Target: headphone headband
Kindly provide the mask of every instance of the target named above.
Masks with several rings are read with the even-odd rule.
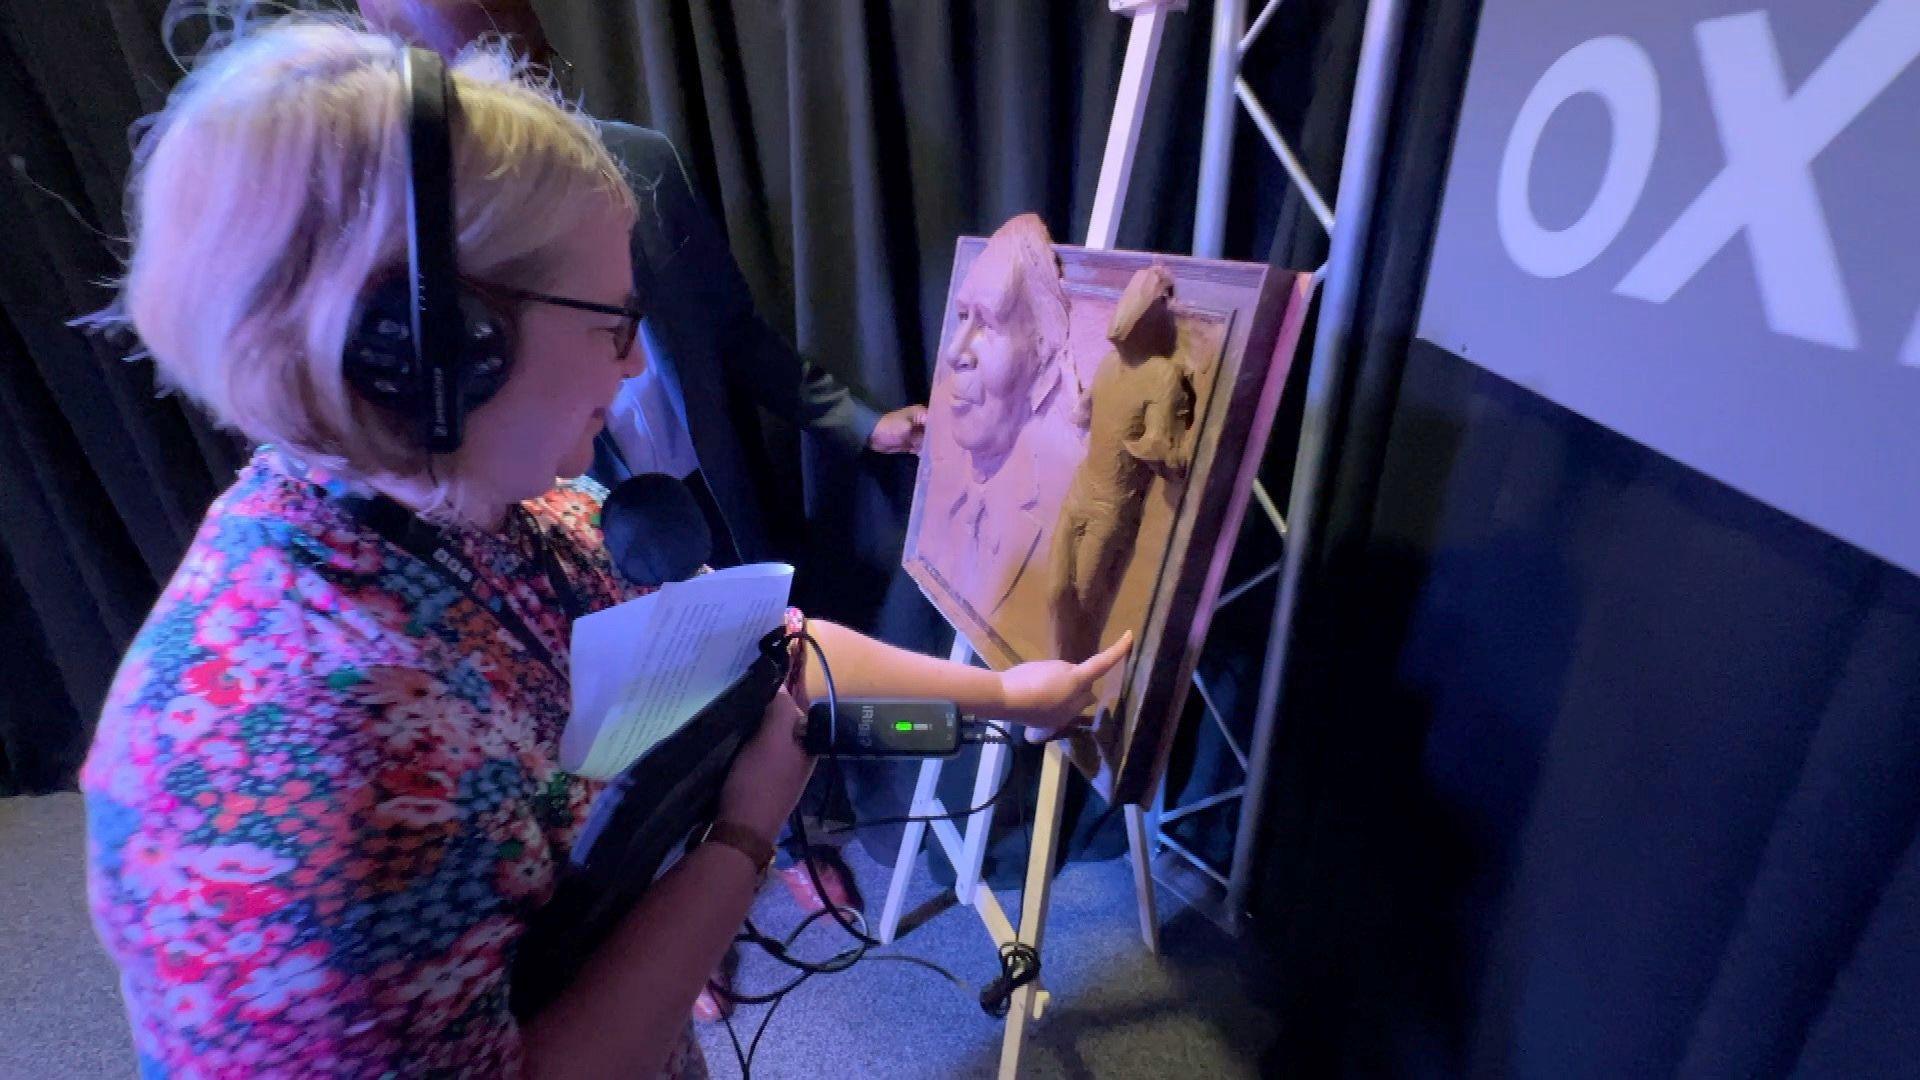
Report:
[[[406,53],[404,80],[409,109],[408,138],[410,179],[408,204],[411,325],[426,394],[426,449],[435,454],[451,453],[461,443],[463,413],[459,372],[463,328],[456,254],[451,121],[458,100],[446,66],[437,54],[411,46]]]
[[[342,374],[365,400],[397,413],[417,436],[419,446],[432,456],[453,453],[463,441],[465,416],[496,393],[508,377],[513,353],[512,330],[508,317],[460,279],[457,257],[452,126],[459,105],[449,70],[437,54],[410,47],[402,56],[401,71],[407,114],[407,271],[370,285],[342,354]]]

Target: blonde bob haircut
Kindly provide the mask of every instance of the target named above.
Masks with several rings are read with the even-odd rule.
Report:
[[[118,302],[103,322],[129,324],[157,365],[163,385],[181,391],[244,436],[359,475],[419,475],[428,463],[415,435],[391,414],[358,398],[342,379],[342,353],[360,301],[371,285],[406,268],[407,122],[402,76],[404,42],[362,30],[345,19],[290,16],[241,29],[196,65],[138,141],[128,192],[131,253]],[[453,124],[457,255],[463,275],[497,285],[538,290],[548,283],[559,240],[585,216],[614,204],[633,214],[633,196],[591,124],[498,43],[482,43],[450,64],[461,107]]]

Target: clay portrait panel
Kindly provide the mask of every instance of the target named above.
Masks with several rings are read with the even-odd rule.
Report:
[[[913,559],[936,581],[945,599],[969,626],[969,638],[986,631],[992,642],[983,657],[1046,655],[1048,631],[1037,615],[1044,605],[1047,541],[1064,488],[1063,472],[1077,456],[1070,416],[1076,379],[1070,344],[1069,306],[1048,233],[1037,217],[1029,215],[1009,221],[978,254],[953,289],[931,397],[928,438],[923,446],[922,486],[916,499]]]
[[[1055,246],[1037,216],[1022,214],[985,239],[963,238],[956,256],[904,557],[908,573],[983,659],[996,668],[1041,658],[1083,659],[1132,630],[1136,644],[1129,662],[1108,679],[1096,738],[1076,738],[1073,760],[1106,795],[1138,799],[1158,775],[1231,545],[1238,526],[1304,311],[1305,277],[1259,265]]]

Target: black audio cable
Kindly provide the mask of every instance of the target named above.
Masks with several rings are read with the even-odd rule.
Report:
[[[710,983],[710,988],[737,1005],[768,1005],[751,1041],[743,1048],[729,1016],[722,1016],[744,1080],[751,1080],[751,1063],[775,1012],[788,995],[816,975],[836,974],[850,969],[883,943],[866,932],[864,913],[844,909],[829,900],[821,910],[810,914],[784,938],[776,939],[759,931],[749,918],[735,942],[755,945],[772,959],[798,972],[790,981],[767,993],[743,994]],[[981,1010],[998,1019],[1007,1015],[1015,990],[1038,979],[1041,959],[1033,946],[1015,941],[999,947],[1001,974],[978,992]],[[993,807],[1016,781],[1019,768],[1017,758],[993,794],[975,807],[937,815],[906,815],[847,823],[827,830],[830,835],[886,825],[920,823],[964,819]],[[819,962],[793,956],[792,948],[799,937],[821,918],[832,918],[855,944]],[[797,640],[809,648],[821,667],[830,719],[837,728],[839,701],[830,664],[818,640],[801,629],[780,639],[782,648]],[[1015,745],[1019,741],[1002,725],[968,716],[962,719],[959,732],[962,743]],[[828,899],[811,847],[800,807],[795,807],[788,822],[802,853],[802,862],[817,895]],[[919,957],[887,954],[875,957],[916,964],[940,975],[965,991],[965,982],[938,965]],[[1032,847],[1031,824],[1022,803],[1021,816],[1029,853]],[[826,754],[836,781],[843,781],[838,754]],[[821,815],[832,791],[822,791]]]

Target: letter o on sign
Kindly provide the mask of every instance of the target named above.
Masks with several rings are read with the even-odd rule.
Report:
[[[1522,269],[1540,278],[1556,278],[1575,272],[1594,260],[1615,239],[1637,203],[1649,175],[1658,143],[1660,119],[1658,76],[1644,48],[1624,36],[1606,36],[1588,40],[1563,55],[1543,74],[1521,106],[1505,146],[1498,179],[1496,223],[1509,256]],[[1598,95],[1609,112],[1613,129],[1603,179],[1590,205],[1576,222],[1560,230],[1546,229],[1534,216],[1529,198],[1530,169],[1545,125],[1562,104],[1582,92]]]

